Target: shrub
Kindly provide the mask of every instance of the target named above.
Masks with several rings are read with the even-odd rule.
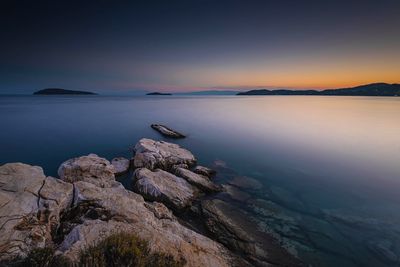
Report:
[[[54,249],[49,247],[44,248],[36,248],[30,251],[26,258],[19,260],[15,260],[16,264],[13,266],[24,267],[68,267],[72,264],[65,257],[58,255],[54,255]]]

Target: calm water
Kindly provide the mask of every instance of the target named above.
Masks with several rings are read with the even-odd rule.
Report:
[[[238,173],[258,179],[264,186],[262,190],[251,193],[261,205],[252,204],[247,206],[259,228],[276,236],[289,250],[314,266],[400,266],[400,98],[291,96],[241,97],[106,97],[99,96],[73,97],[31,96],[27,97],[0,97],[0,164],[17,161],[43,166],[47,175],[55,175],[59,164],[69,158],[90,153],[95,153],[109,159],[116,156],[130,156],[129,148],[143,137],[163,139],[148,126],[155,122],[164,123],[187,134],[188,138],[177,141],[192,151],[202,164],[210,164],[217,159],[225,161],[229,167]]]

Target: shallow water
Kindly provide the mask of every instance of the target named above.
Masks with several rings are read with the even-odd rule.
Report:
[[[188,135],[186,139],[175,141],[191,150],[202,164],[210,165],[217,159],[224,161],[229,168],[240,174],[252,177],[264,184],[261,190],[249,190],[253,199],[242,206],[253,214],[251,218],[261,230],[273,234],[290,251],[314,266],[400,266],[400,159],[400,98],[295,96],[163,97],[47,96],[2,96],[0,100],[0,164],[17,161],[43,166],[47,175],[56,176],[59,164],[69,158],[90,153],[95,153],[109,159],[116,156],[130,156],[129,149],[142,137],[164,139],[148,126],[152,123],[164,123]]]

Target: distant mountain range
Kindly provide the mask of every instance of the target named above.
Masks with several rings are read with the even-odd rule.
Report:
[[[170,93],[166,93],[156,92],[153,92],[145,94],[148,95],[153,95],[157,96],[157,95],[161,96],[166,95],[173,95]]]
[[[32,94],[37,95],[97,95],[96,93],[84,91],[70,90],[58,88],[47,88],[35,92]]]
[[[322,95],[345,96],[400,96],[400,84],[374,83],[373,84],[363,85],[349,88],[329,89],[321,91],[313,90],[289,90],[285,89],[271,90],[266,89],[250,90],[251,91],[237,93],[237,95]]]

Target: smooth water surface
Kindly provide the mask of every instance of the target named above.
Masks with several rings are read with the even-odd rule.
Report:
[[[216,159],[222,160],[238,173],[258,179],[263,185],[263,189],[253,194],[259,203],[263,201],[264,205],[246,204],[259,228],[276,236],[285,247],[313,266],[400,266],[400,98],[295,96],[161,97],[49,96],[0,96],[0,164],[17,161],[43,166],[47,175],[57,176],[57,167],[66,159],[90,153],[94,153],[110,159],[116,156],[131,156],[129,149],[142,137],[164,139],[150,127],[150,123],[164,123],[188,135],[186,139],[175,141],[193,152],[202,164],[210,165]]]

